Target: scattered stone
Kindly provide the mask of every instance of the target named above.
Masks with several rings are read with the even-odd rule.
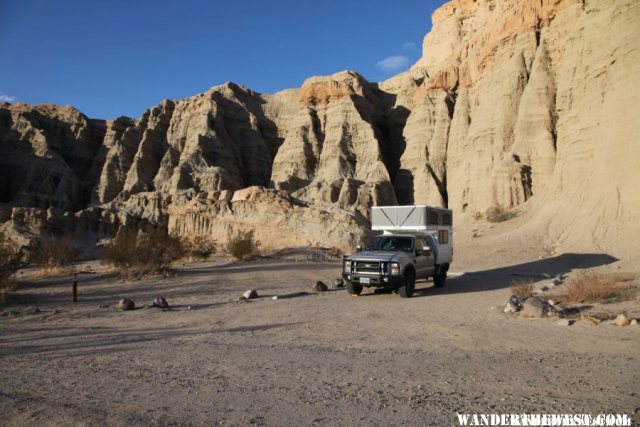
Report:
[[[158,297],[154,299],[151,305],[153,307],[163,308],[167,308],[170,306],[169,305],[164,297]]]
[[[343,288],[345,286],[344,283],[343,279],[339,278],[338,278],[334,280],[334,284],[335,288]]]
[[[632,326],[638,326],[638,324],[639,324],[637,319],[633,319],[631,320],[629,325]]]
[[[258,298],[258,294],[256,290],[252,289],[251,290],[247,290],[240,298],[241,300],[245,300]]]
[[[573,323],[568,319],[561,319],[557,321],[556,324],[560,326],[569,326]]]
[[[525,300],[522,309],[522,315],[525,317],[540,318],[546,316],[550,316],[558,314],[554,307],[544,300],[540,298],[536,297],[532,297]]]
[[[41,312],[41,310],[36,306],[32,307],[30,307],[24,312],[27,314],[36,314]]]
[[[556,304],[554,300],[547,300],[547,303],[552,306],[555,306]]]
[[[317,281],[312,290],[318,292],[324,292],[328,290],[328,289],[327,285],[323,282],[321,281]]]
[[[503,310],[504,313],[513,313],[517,312],[521,310],[523,306],[523,301],[521,297],[514,295],[512,295],[507,302],[504,307]]]
[[[600,324],[601,320],[594,316],[589,314],[582,314],[581,317],[581,319],[593,326],[597,326]]]
[[[122,311],[132,310],[135,309],[135,304],[132,300],[125,298],[121,298],[118,302],[116,306],[116,309]]]
[[[630,324],[630,320],[623,314],[621,314],[617,316],[614,321],[614,324],[621,327],[627,326]]]
[[[101,304],[96,307],[99,309],[105,309],[111,307],[107,304]]]
[[[541,289],[542,292],[546,292],[549,291],[550,288],[547,286],[543,286]]]
[[[187,306],[187,310],[191,310],[193,308],[190,306],[191,305]]]

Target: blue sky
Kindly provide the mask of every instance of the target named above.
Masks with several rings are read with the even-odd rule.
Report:
[[[143,111],[165,98],[182,98],[204,91],[217,84],[233,81],[260,92],[272,93],[286,88],[300,86],[308,76],[329,74],[346,69],[358,71],[371,81],[381,81],[407,68],[420,56],[422,39],[431,27],[430,15],[444,0],[341,0],[309,1],[305,0],[165,1],[0,0],[0,101],[73,105],[93,118],[112,118],[122,115],[139,117]]]

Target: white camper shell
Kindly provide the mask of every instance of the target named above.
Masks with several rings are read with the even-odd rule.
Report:
[[[418,234],[431,235],[437,243],[437,248],[433,248],[437,253],[438,263],[451,263],[453,256],[453,213],[450,209],[421,205],[412,205],[410,206],[384,206],[372,207],[371,216],[372,230],[381,231],[385,234]]]

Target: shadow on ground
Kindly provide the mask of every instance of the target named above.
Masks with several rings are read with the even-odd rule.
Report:
[[[457,277],[449,277],[445,287],[439,288],[432,287],[432,282],[417,282],[415,297],[425,296],[489,291],[511,287],[514,281],[520,278],[530,278],[536,280],[552,279],[558,277],[562,278],[573,270],[598,267],[616,262],[618,259],[607,254],[583,254],[567,253],[555,257],[493,269],[465,273]]]

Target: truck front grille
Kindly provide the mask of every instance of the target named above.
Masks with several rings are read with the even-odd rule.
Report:
[[[384,262],[374,261],[355,261],[354,273],[363,274],[379,274],[383,273]]]

